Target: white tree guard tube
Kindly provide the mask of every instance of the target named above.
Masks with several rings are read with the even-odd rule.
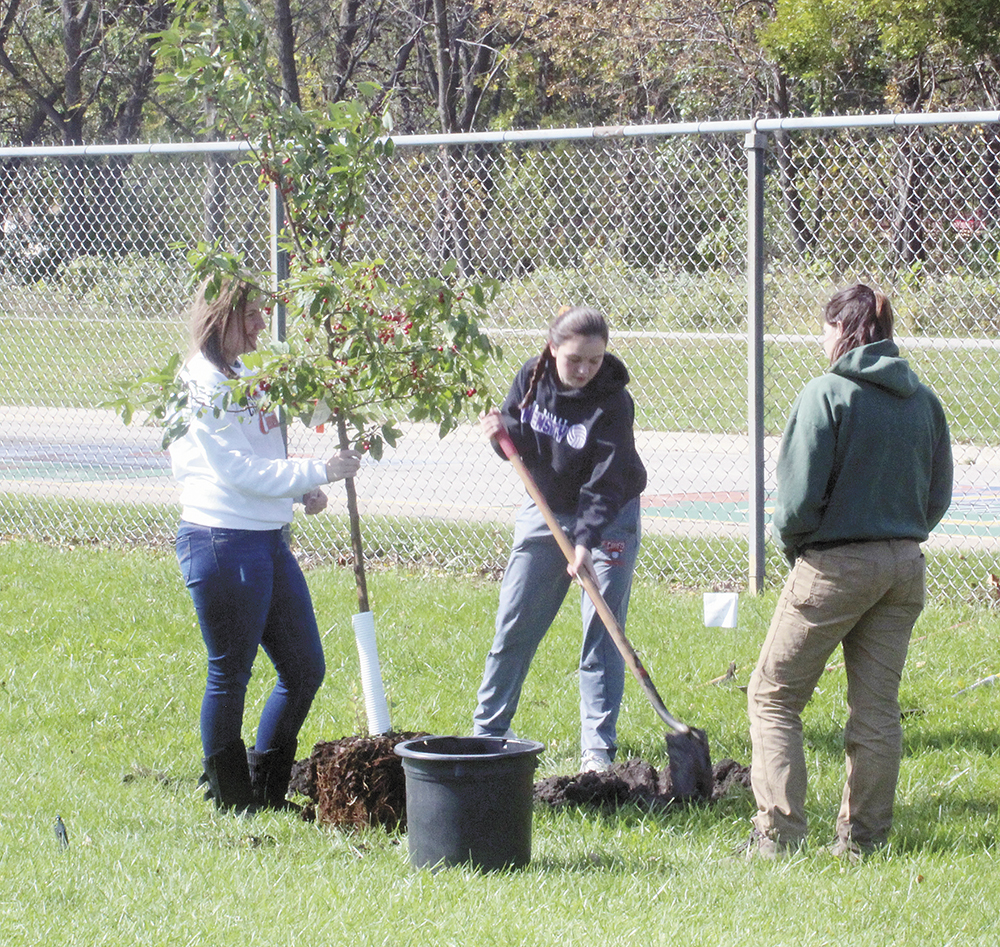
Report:
[[[391,728],[389,714],[381,674],[375,634],[374,616],[371,611],[354,614],[352,619],[359,656],[363,690],[370,735],[379,735],[389,732]]]

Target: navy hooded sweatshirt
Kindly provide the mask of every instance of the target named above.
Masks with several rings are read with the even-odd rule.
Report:
[[[555,513],[575,516],[575,525],[567,531],[573,544],[594,548],[599,545],[603,531],[628,501],[640,495],[647,482],[645,467],[637,454],[634,441],[634,402],[625,387],[629,380],[628,370],[616,356],[606,353],[598,373],[582,390],[561,387],[551,362],[539,380],[533,402],[522,412],[518,406],[523,399],[538,357],[529,360],[519,371],[500,410],[508,432],[543,495]]]

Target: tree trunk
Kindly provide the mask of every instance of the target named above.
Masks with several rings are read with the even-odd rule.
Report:
[[[346,82],[352,70],[352,50],[358,31],[358,12],[361,0],[341,0],[338,22],[339,27],[335,50],[335,59],[334,64],[338,79],[338,85],[342,87]]]
[[[434,44],[433,75],[437,96],[437,109],[442,132],[448,135],[472,130],[485,86],[485,81],[494,60],[494,52],[489,43],[492,33],[488,32],[475,43],[462,44],[463,56],[457,43],[472,22],[472,12],[466,12],[453,28],[449,20],[447,0],[432,0]],[[465,196],[465,186],[468,164],[463,145],[449,145],[441,148],[441,184],[438,195],[434,231],[434,245],[441,260],[455,260],[460,276],[469,276],[474,270],[469,222]],[[462,110],[459,114],[459,93],[463,96]]]
[[[278,58],[282,80],[282,90],[285,101],[300,106],[301,100],[295,58],[294,24],[289,0],[275,0],[275,25],[278,43]]]
[[[992,123],[984,126],[983,136],[985,151],[979,209],[985,222],[994,227],[1000,222],[1000,125]]]
[[[439,260],[444,261],[452,260],[456,263],[459,277],[471,276],[472,270],[470,229],[464,192],[465,168],[466,164],[463,145],[447,145],[438,149],[441,160],[441,178],[436,205],[433,241]]]
[[[923,141],[918,127],[906,132],[899,149],[898,191],[895,216],[893,222],[893,246],[901,266],[908,268],[927,259],[926,232],[922,219],[926,183]]]
[[[433,0],[435,51],[435,58],[437,81],[437,108],[441,130],[446,134],[453,134],[457,129],[455,102],[457,91],[457,82],[454,74],[447,6],[446,0]]]
[[[360,527],[360,519],[354,477],[344,479],[350,524],[351,542],[358,599],[358,612],[362,613],[370,611],[366,579],[364,550]],[[338,417],[337,423],[340,449],[345,450],[351,447],[346,422],[343,417]]]
[[[83,32],[89,18],[92,7],[90,0],[81,4],[76,0],[62,0],[63,43],[67,66],[64,76],[64,99],[66,106],[63,127],[63,143],[69,145],[83,144],[83,120],[84,108],[82,88],[82,72],[86,57],[83,54]]]
[[[805,217],[802,206],[801,196],[797,184],[797,168],[795,162],[791,137],[786,131],[778,131],[773,135],[783,201],[786,218],[789,224],[795,250],[801,253],[813,248],[816,238]],[[782,71],[775,69],[775,93],[773,99],[774,110],[778,117],[788,117],[789,111],[786,78]]]
[[[443,261],[454,259],[458,265],[460,275],[466,275],[468,262],[460,244],[467,243],[467,231],[463,242],[463,231],[466,225],[458,166],[461,159],[461,146],[442,146],[439,150],[441,161],[441,182],[438,193],[434,240],[439,259]],[[451,40],[446,0],[433,0],[435,55],[434,59],[437,91],[437,110],[442,133],[453,134],[457,129],[456,105],[457,85],[451,48]]]

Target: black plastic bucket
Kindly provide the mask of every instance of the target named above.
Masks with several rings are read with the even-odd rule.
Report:
[[[402,759],[405,777],[407,830],[410,861],[414,867],[434,867],[470,864],[484,870],[523,867],[530,861],[533,778],[538,756],[545,745],[531,740],[488,737],[432,736],[400,742],[394,750]]]

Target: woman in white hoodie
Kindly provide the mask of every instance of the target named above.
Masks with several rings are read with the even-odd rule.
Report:
[[[182,515],[176,542],[178,561],[195,607],[208,655],[208,673],[200,720],[207,794],[220,809],[284,808],[291,767],[295,759],[298,734],[325,673],[325,661],[312,603],[303,573],[287,545],[282,528],[291,521],[294,501],[301,500],[308,515],[327,506],[321,485],[355,475],[362,457],[353,450],[339,450],[326,459],[287,459],[281,424],[275,413],[259,411],[252,393],[241,407],[231,382],[247,373],[239,357],[255,349],[265,323],[260,292],[245,282],[226,281],[209,301],[203,285],[192,306],[190,354],[182,374],[189,395],[187,432],[169,446],[174,475],[181,486]],[[255,745],[248,750],[241,737],[245,695],[258,647],[262,647],[276,669],[277,679],[258,724]]]

